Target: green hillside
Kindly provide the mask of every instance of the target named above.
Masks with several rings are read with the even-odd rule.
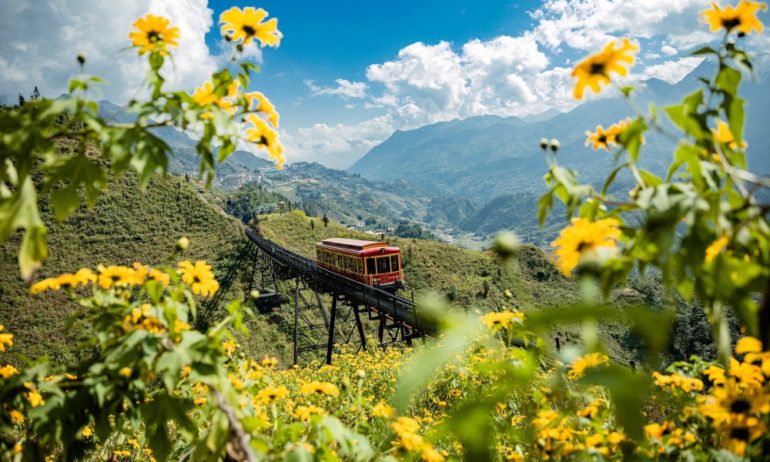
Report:
[[[514,302],[520,305],[533,305],[542,306],[574,299],[576,292],[574,283],[560,275],[541,251],[533,247],[525,247],[510,265],[499,266],[492,253],[467,250],[434,241],[387,236],[386,240],[402,249],[406,287],[403,294],[410,296],[413,290],[415,296],[432,291],[443,293],[459,306],[486,309],[497,307],[505,303],[503,292],[507,288],[514,294]],[[315,258],[314,243],[329,237],[345,237],[375,240],[381,237],[351,230],[341,225],[331,222],[325,228],[321,219],[302,216],[300,212],[262,216],[259,223],[260,230],[268,239],[308,257]]]
[[[578,299],[578,289],[575,281],[561,275],[539,247],[523,246],[510,263],[500,266],[493,253],[468,250],[434,241],[386,236],[385,240],[401,248],[404,265],[405,288],[400,295],[408,297],[437,292],[445,296],[458,307],[483,311],[514,305],[526,311],[552,306],[567,306]],[[290,213],[265,215],[260,216],[259,227],[264,236],[289,249],[311,258],[315,258],[315,243],[328,237],[339,237],[378,240],[381,236],[355,231],[333,222],[324,227],[322,220],[316,217],[307,217],[300,211]],[[709,326],[700,307],[678,298],[674,340],[667,350],[666,361],[685,360],[694,353],[711,358],[715,352],[711,343]],[[667,305],[659,277],[636,278],[631,287],[616,290],[612,302],[614,306],[646,305],[659,308]],[[624,361],[640,357],[643,347],[624,325],[602,324],[599,335],[612,357]],[[575,328],[563,326],[554,332],[566,345],[579,342],[580,332]],[[506,300],[503,293],[506,288],[512,292],[513,300]]]
[[[55,223],[49,208],[44,205],[44,219],[49,227],[48,240],[50,255],[43,268],[34,275],[35,280],[100,264],[131,264],[135,261],[153,264],[168,263],[178,237],[187,236],[191,243],[185,258],[206,260],[212,263],[217,276],[221,279],[227,266],[243,239],[239,223],[203,198],[198,185],[181,177],[170,177],[153,181],[145,192],[140,192],[134,175],[125,175],[111,183],[93,210],[79,210],[63,223]],[[69,363],[86,352],[79,344],[77,327],[68,333],[65,325],[74,306],[63,292],[50,293],[35,297],[28,296],[28,284],[19,279],[16,253],[20,235],[16,237],[0,249],[0,322],[10,331],[15,333],[13,354],[33,359],[46,354],[60,362]],[[245,343],[257,354],[277,354],[283,357],[288,348],[284,336],[269,326],[263,317],[248,321],[255,334]],[[224,300],[228,300],[243,296],[236,286]]]

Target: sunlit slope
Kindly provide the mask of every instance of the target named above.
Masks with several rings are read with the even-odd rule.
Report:
[[[574,300],[576,291],[574,283],[560,275],[547,259],[543,252],[533,247],[524,247],[517,257],[508,265],[499,265],[491,253],[472,251],[433,241],[386,236],[387,241],[402,249],[406,288],[402,293],[408,297],[414,291],[415,296],[432,291],[442,293],[461,307],[491,308],[512,303],[503,299],[503,290],[510,289],[514,296],[513,304],[544,306]],[[259,225],[264,235],[279,244],[306,256],[315,258],[315,243],[328,237],[348,237],[373,240],[379,240],[380,236],[354,231],[330,221],[327,228],[320,219],[305,217],[296,213],[264,215]]]
[[[229,262],[243,241],[242,232],[237,221],[203,199],[194,183],[178,176],[154,181],[141,193],[133,175],[125,175],[109,185],[93,210],[80,210],[63,223],[55,223],[49,208],[45,207],[44,219],[49,227],[48,240],[50,255],[43,268],[33,275],[35,280],[76,270],[81,267],[93,267],[99,263],[131,265],[135,261],[154,264],[168,264],[178,237],[187,236],[192,242],[185,257],[192,260],[203,259],[212,263],[218,278],[222,278]],[[50,293],[35,297],[28,296],[28,285],[19,279],[16,258],[19,235],[0,249],[0,322],[15,334],[12,354],[34,358],[46,354],[64,363],[89,352],[81,346],[77,327],[68,335],[66,328],[68,317],[75,307],[63,292]],[[258,319],[252,328],[257,332],[250,341],[258,353],[275,353],[260,346],[282,344],[283,335],[268,326],[263,319]],[[243,296],[237,288],[226,299]]]

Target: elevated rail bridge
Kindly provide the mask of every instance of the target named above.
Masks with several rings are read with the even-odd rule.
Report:
[[[293,364],[320,359],[325,352],[325,363],[331,364],[334,351],[342,344],[357,345],[359,350],[368,348],[364,322],[376,323],[377,337],[380,346],[403,342],[410,344],[412,340],[432,336],[436,327],[419,317],[413,301],[346,277],[316,265],[315,261],[291,251],[261,236],[248,226],[244,226],[247,241],[236,260],[231,265],[221,283],[222,288],[204,307],[201,313],[202,318],[215,310],[221,298],[246,264],[250,265],[249,293],[255,286],[261,293],[254,302],[260,312],[269,313],[288,304],[293,311]],[[282,296],[278,282],[289,283],[289,291],[285,287]]]

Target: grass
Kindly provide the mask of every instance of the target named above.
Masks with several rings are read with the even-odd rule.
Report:
[[[204,199],[200,185],[181,176],[154,180],[144,192],[139,190],[135,176],[127,174],[111,183],[92,210],[79,210],[62,223],[56,223],[47,205],[43,204],[43,218],[49,228],[48,236],[49,256],[44,265],[34,276],[34,281],[66,272],[72,272],[81,267],[95,267],[98,263],[131,265],[134,261],[150,264],[172,263],[170,257],[178,237],[187,236],[192,242],[184,258],[205,260],[213,264],[215,272],[220,279],[243,241],[243,234],[238,222]],[[85,334],[76,327],[68,330],[67,325],[75,304],[62,292],[47,293],[33,298],[28,293],[29,284],[19,278],[15,255],[22,235],[18,234],[0,248],[0,323],[15,335],[13,348],[4,354],[4,360],[19,363],[46,355],[56,361],[68,364],[90,353],[80,344]],[[248,320],[252,335],[241,343],[253,355],[272,354],[285,358],[289,348],[286,337],[261,317]],[[223,300],[243,298],[243,290],[236,286]]]
[[[575,299],[576,290],[574,283],[560,275],[547,259],[543,252],[533,247],[525,246],[516,258],[504,265],[499,264],[492,253],[469,250],[433,241],[387,236],[386,240],[402,249],[406,287],[403,293],[410,297],[413,291],[415,297],[430,292],[442,293],[459,306],[484,310],[493,309],[507,303],[502,293],[507,289],[513,293],[513,303],[523,306],[545,306]],[[303,216],[298,212],[283,214],[263,215],[259,223],[260,230],[266,237],[283,246],[308,257],[315,258],[315,244],[324,238],[339,237],[379,240],[378,236],[352,230],[330,221],[327,228],[320,219]]]

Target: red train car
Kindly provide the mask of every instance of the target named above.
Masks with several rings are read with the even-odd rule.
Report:
[[[316,253],[318,265],[345,276],[382,289],[394,291],[403,287],[403,277],[401,256],[399,247],[391,247],[385,242],[370,241],[353,239],[329,238],[316,244]]]

